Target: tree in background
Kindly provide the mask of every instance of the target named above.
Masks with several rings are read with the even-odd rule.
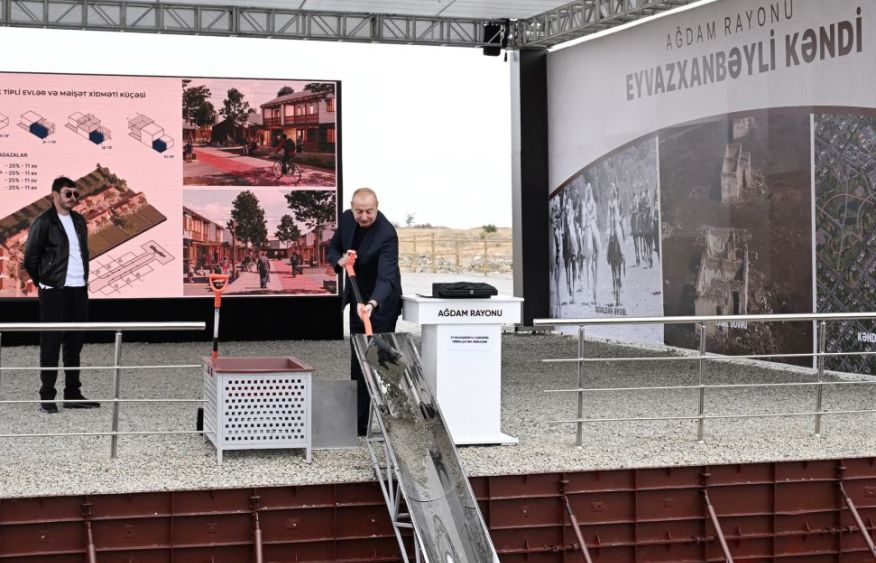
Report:
[[[203,85],[189,88],[184,88],[189,81],[183,81],[184,85],[183,99],[182,101],[183,119],[189,121],[198,127],[204,127],[213,125],[216,113],[213,105],[209,100],[212,94],[209,88]]]
[[[219,110],[220,114],[232,123],[236,128],[244,125],[249,115],[255,111],[249,104],[243,100],[244,96],[235,87],[228,90],[226,99],[223,102],[223,108]]]
[[[267,233],[265,213],[258,199],[253,192],[246,190],[237,195],[232,204],[231,218],[237,226],[235,231],[237,240],[246,243],[250,243],[255,247],[264,247],[267,242]]]
[[[335,222],[336,214],[336,194],[332,191],[295,191],[285,195],[288,205],[296,220],[303,223],[315,233],[314,251],[318,264],[322,264],[322,256],[319,250],[322,242],[322,234],[325,228]]]
[[[332,82],[318,82],[316,83],[309,83],[305,85],[304,90],[309,91],[315,93],[335,93],[335,84]]]
[[[411,212],[406,214],[405,222],[407,228],[412,226],[415,219],[416,212]]]
[[[293,87],[288,86],[283,86],[277,93],[276,97],[278,98],[280,97],[289,95],[294,94],[295,91]]]
[[[282,216],[280,223],[275,233],[277,239],[287,244],[287,249],[294,244],[302,235],[300,230],[293,217],[287,214]]]

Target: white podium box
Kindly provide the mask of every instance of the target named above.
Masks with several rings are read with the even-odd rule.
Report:
[[[216,447],[217,459],[221,464],[224,450],[292,448],[304,448],[307,463],[311,463],[311,418],[312,368],[291,357],[219,357],[214,359],[204,357],[204,435]]]
[[[522,297],[496,296],[486,299],[443,299],[415,296],[403,296],[403,320],[422,325],[422,345],[421,355],[425,374],[449,428],[450,433],[456,445],[495,444],[515,444],[517,439],[501,432],[501,325],[518,323],[521,318]]]

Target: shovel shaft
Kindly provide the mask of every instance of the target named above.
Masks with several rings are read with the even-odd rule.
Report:
[[[218,356],[218,342],[219,330],[220,310],[218,307],[214,309],[214,318],[213,333],[212,348],[211,359],[216,360]]]
[[[369,317],[363,314],[359,307],[365,303],[358,285],[354,266],[357,255],[355,251],[348,251],[347,258],[344,268],[347,274],[354,297],[355,301],[351,306],[357,307],[357,314],[362,321],[365,329],[365,334],[369,336],[373,335],[373,329]]]

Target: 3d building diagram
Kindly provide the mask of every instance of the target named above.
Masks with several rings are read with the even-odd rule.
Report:
[[[9,121],[8,117],[6,115],[0,114],[0,131],[8,125]]]
[[[167,220],[165,216],[148,202],[146,194],[129,187],[127,181],[98,164],[93,171],[74,181],[81,194],[77,210],[88,219],[88,243],[91,261]],[[37,289],[23,268],[24,249],[30,226],[39,215],[53,205],[51,197],[47,195],[0,219],[0,297],[24,297],[36,295]],[[142,252],[135,252],[136,261],[131,261],[126,257],[116,257],[113,272],[126,274],[120,277],[110,276],[107,281],[97,281],[100,292],[106,293],[122,288],[128,276],[132,280],[143,276],[147,266],[164,263],[174,258],[156,244],[147,243]],[[110,273],[105,262],[98,276]],[[123,262],[131,267],[121,270],[117,269]]]
[[[44,139],[55,132],[55,125],[38,114],[32,111],[28,111],[21,115],[21,118],[18,124],[21,128],[27,131],[41,139]]]
[[[173,138],[164,134],[164,128],[155,123],[152,119],[142,114],[139,114],[128,121],[129,130],[129,135],[136,140],[160,153],[163,153],[174,145]]]
[[[166,264],[174,260],[173,256],[152,239],[139,247],[143,252],[129,251],[123,255],[115,257],[107,255],[97,261],[97,266],[91,265],[91,280],[88,288],[94,293],[100,292],[105,295],[117,293],[143,279],[154,271],[154,266],[161,264]]]
[[[93,143],[99,145],[112,138],[109,130],[101,126],[101,121],[92,114],[84,114],[77,112],[70,115],[65,126],[75,133],[87,139]]]

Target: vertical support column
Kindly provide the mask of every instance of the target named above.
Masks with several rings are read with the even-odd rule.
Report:
[[[705,324],[701,322],[698,326],[699,338],[699,393],[698,414],[697,437],[699,443],[704,442],[704,421],[705,399],[704,372],[704,365],[706,350]]]
[[[253,521],[253,539],[255,562],[253,563],[264,563],[263,552],[262,530],[260,526],[259,513],[260,498],[257,494],[250,497],[250,509],[252,513]]]
[[[115,334],[114,355],[114,380],[113,384],[114,388],[114,397],[112,417],[111,454],[112,459],[117,458],[118,438],[119,401],[120,393],[120,372],[122,336],[122,332],[118,330]]]
[[[95,545],[92,524],[92,503],[84,503],[82,506],[82,517],[83,517],[86,534],[86,549],[87,563],[97,563],[96,547]]]
[[[548,201],[549,195],[547,103],[547,51],[524,49],[517,51],[508,51],[511,63],[512,183],[513,262],[514,296],[524,297],[522,325],[531,325],[534,318],[549,317],[549,218]]]
[[[158,0],[155,5],[156,17],[155,22],[156,30],[160,33],[165,29],[164,24],[164,13],[165,7],[161,4],[160,0]]]
[[[584,383],[583,358],[584,330],[584,326],[578,326],[577,355],[578,359],[577,366],[577,385],[578,389],[577,396],[577,430],[576,445],[580,447],[583,446],[583,424],[582,420],[584,415],[584,392],[582,391]]]
[[[814,436],[820,436],[822,429],[822,418],[823,388],[824,357],[826,338],[826,321],[821,321],[818,325],[817,335],[818,339],[817,354],[818,352],[817,363],[817,377],[818,385],[816,386],[815,427]]]

